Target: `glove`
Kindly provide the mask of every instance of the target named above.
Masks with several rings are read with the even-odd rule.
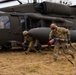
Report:
[[[55,44],[56,39],[54,38],[50,40],[49,39],[49,43],[51,46],[54,42]]]
[[[22,43],[22,46],[24,46],[24,43]]]

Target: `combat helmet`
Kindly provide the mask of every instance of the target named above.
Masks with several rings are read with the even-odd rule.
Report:
[[[24,36],[28,34],[28,31],[24,30],[26,31],[23,31],[23,34]]]

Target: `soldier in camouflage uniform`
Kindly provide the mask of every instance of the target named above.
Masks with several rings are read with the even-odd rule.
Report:
[[[68,54],[71,55],[71,56],[74,60],[74,53],[70,50],[67,49],[66,44],[67,46],[67,41],[70,42],[70,31],[67,29],[63,27],[59,27],[55,24],[53,23],[50,25],[51,31],[49,35],[49,39],[53,38],[57,38],[59,39],[55,41],[54,44],[55,45],[54,50],[54,60],[57,60],[59,51],[60,44],[62,46],[63,52]]]
[[[38,40],[34,39],[28,35],[28,31],[24,30],[26,31],[23,31],[24,39],[23,45],[26,50],[25,52],[26,54],[31,50],[33,50],[37,52],[41,52],[41,49],[38,48],[36,49],[38,42],[39,44]],[[40,50],[37,50],[38,49]]]

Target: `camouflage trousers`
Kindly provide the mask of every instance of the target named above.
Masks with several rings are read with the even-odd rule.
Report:
[[[32,50],[38,52],[34,46],[35,42],[33,41],[32,40],[29,44],[27,51],[24,52],[27,53],[28,53]]]
[[[63,42],[59,43],[61,42],[56,42],[54,48],[53,54],[54,56],[54,60],[57,60],[59,52],[61,49],[63,53],[64,52],[66,54],[72,55],[71,56],[73,59],[74,57],[74,52],[73,51],[68,49],[67,44],[67,42]],[[60,49],[60,45],[62,48]]]

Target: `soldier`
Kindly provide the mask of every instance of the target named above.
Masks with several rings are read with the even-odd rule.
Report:
[[[28,35],[28,31],[24,30],[26,31],[23,31],[24,38],[23,47],[24,50],[28,50],[24,52],[27,54],[30,50],[33,50],[37,52],[41,52],[41,47],[38,41],[39,40],[34,39]]]
[[[67,49],[66,44],[67,46],[67,41],[70,42],[70,31],[67,29],[63,27],[59,27],[55,24],[53,23],[50,25],[51,31],[49,35],[49,40],[52,39],[54,39],[54,46],[55,44],[54,49],[54,60],[56,61],[58,57],[58,55],[60,44],[62,47],[63,52],[68,54],[71,55],[71,56],[74,60],[75,56],[74,58],[74,53],[70,50]]]

